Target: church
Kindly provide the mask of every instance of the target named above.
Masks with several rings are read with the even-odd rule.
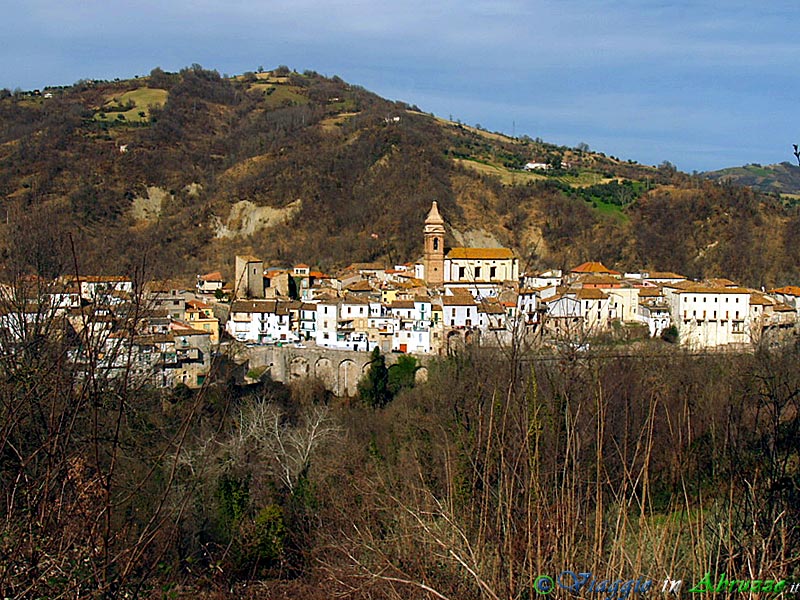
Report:
[[[421,269],[421,277],[429,288],[464,289],[470,291],[477,299],[496,295],[498,286],[506,282],[519,281],[519,261],[509,248],[458,248],[444,249],[445,225],[435,200],[424,223],[424,253]]]

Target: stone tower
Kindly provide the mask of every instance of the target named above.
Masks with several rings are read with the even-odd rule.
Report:
[[[444,221],[439,213],[436,200],[435,200],[425,221],[424,232],[424,256],[423,260],[425,281],[428,286],[433,287],[443,286],[444,280],[444,238],[445,234]]]

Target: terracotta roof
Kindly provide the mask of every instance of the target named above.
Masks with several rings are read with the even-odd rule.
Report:
[[[543,299],[542,300],[543,303],[548,304],[562,299],[564,296],[561,292],[547,298]],[[576,301],[578,301],[573,298],[567,298]]]
[[[738,285],[733,281],[729,279],[725,278],[709,278],[706,282],[713,287],[730,287]]]
[[[601,262],[591,261],[590,262],[586,262],[576,267],[571,270],[572,273],[603,273],[607,274],[620,275],[620,272],[607,268]]]
[[[368,280],[362,280],[349,285],[346,288],[346,290],[355,292],[368,291],[372,291],[372,287]]]
[[[757,292],[752,292],[750,295],[750,305],[764,305],[769,306],[774,304],[774,302],[766,297],[762,294]]]
[[[505,248],[452,248],[447,254],[447,259],[472,259],[495,260],[500,260],[513,259],[514,257],[512,250]]]
[[[497,304],[484,302],[479,305],[479,311],[488,314],[505,314],[505,311],[503,307]]]
[[[651,298],[663,296],[662,289],[655,287],[639,287],[639,298]]]
[[[691,293],[710,294],[750,294],[750,290],[740,287],[716,287],[708,286],[696,283],[690,282],[690,285],[680,288],[674,293],[679,294]]]
[[[390,308],[395,309],[413,309],[415,305],[413,300],[395,300],[390,304]]]
[[[784,287],[772,289],[770,293],[787,295],[792,296],[796,296],[800,297],[800,286],[784,286]]]
[[[448,296],[442,296],[442,302],[443,306],[472,306],[476,305],[474,298],[470,295],[460,295]]]
[[[208,273],[204,275],[200,275],[198,278],[202,281],[215,282],[223,282],[224,280],[222,276],[220,271],[213,271],[215,272]]]
[[[778,303],[772,308],[776,312],[794,312],[795,309],[794,309],[790,306],[784,303]]]
[[[196,309],[204,309],[211,308],[210,305],[198,300],[187,300],[185,305],[189,308]]]
[[[353,263],[344,269],[345,271],[356,270],[356,271],[367,270],[383,270],[386,268],[383,264],[376,262],[372,262],[370,263]]]
[[[178,321],[173,321],[170,325],[170,329],[173,335],[210,335],[210,332],[202,330],[198,330],[191,327],[190,326]]]
[[[570,290],[570,292],[575,294],[576,298],[583,300],[598,300],[607,299],[609,296],[599,289],[585,288],[581,288],[576,290]]]
[[[350,304],[357,304],[361,305],[371,303],[367,298],[351,295],[346,295],[344,299],[343,298],[343,303]]]
[[[579,280],[585,284],[600,285],[606,284],[613,285],[618,285],[622,282],[620,279],[604,274],[599,274],[590,273],[586,274],[582,274]]]
[[[275,313],[277,310],[277,301],[273,300],[237,300],[232,303],[231,312],[258,313]]]
[[[519,295],[528,295],[535,294],[540,291],[548,288],[547,287],[547,286],[543,287],[523,288],[519,290]]]
[[[649,272],[647,279],[687,279],[685,276],[672,272]]]
[[[163,280],[154,280],[150,281],[145,284],[145,290],[150,293],[157,292],[168,292],[174,290],[183,290],[188,289],[185,282],[173,279],[165,279]]]
[[[298,268],[303,269],[310,268],[309,265],[303,263],[299,263],[301,264],[294,265],[294,268]]]

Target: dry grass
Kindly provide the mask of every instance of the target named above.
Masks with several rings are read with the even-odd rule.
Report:
[[[359,114],[358,112],[346,112],[321,120],[320,125],[323,131],[328,132],[337,131],[342,124],[347,120]]]
[[[272,161],[272,155],[268,153],[251,157],[234,164],[223,172],[220,176],[220,180],[233,183],[249,176],[257,175],[264,164]]]

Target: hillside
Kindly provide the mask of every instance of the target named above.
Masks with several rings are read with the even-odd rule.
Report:
[[[408,262],[422,253],[421,224],[432,200],[437,200],[448,223],[451,243],[491,242],[511,246],[521,255],[523,268],[567,267],[591,258],[622,268],[654,268],[678,271],[690,276],[724,275],[752,285],[775,285],[798,280],[800,217],[774,197],[736,186],[722,186],[677,172],[669,166],[649,167],[581,149],[561,147],[527,137],[513,138],[433,117],[412,106],[384,99],[358,86],[311,72],[297,73],[285,68],[227,78],[195,65],[176,74],[154,69],[148,78],[110,82],[81,81],[71,87],[46,89],[41,93],[2,94],[0,101],[0,201],[8,219],[0,227],[0,261],[6,270],[51,275],[78,267],[85,272],[128,272],[141,267],[151,276],[173,275],[187,277],[212,268],[231,274],[234,253],[248,252],[264,257],[268,264],[312,263],[329,270],[354,261]],[[527,162],[547,163],[550,170],[523,171]]]
[[[714,181],[730,183],[737,185],[748,186],[761,191],[790,196],[800,196],[800,167],[787,162],[777,164],[762,166],[758,164],[752,164],[703,173],[702,176]]]

